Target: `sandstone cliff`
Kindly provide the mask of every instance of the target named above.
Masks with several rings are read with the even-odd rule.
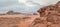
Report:
[[[46,6],[41,8],[37,11],[40,15],[40,18],[36,18],[31,24],[29,27],[60,27],[60,1],[56,3],[57,4]]]

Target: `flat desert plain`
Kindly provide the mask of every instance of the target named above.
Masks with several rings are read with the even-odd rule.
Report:
[[[35,20],[33,19],[39,18],[39,15],[28,15],[18,14],[16,15],[0,15],[0,27],[27,27]]]

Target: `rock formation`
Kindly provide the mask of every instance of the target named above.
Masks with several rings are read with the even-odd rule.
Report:
[[[60,1],[59,2],[53,5],[51,5],[41,8],[37,11],[40,14],[40,18],[39,18],[37,20],[36,19],[31,23],[30,27],[60,27],[59,25],[60,25]],[[39,25],[39,26],[36,26]],[[38,21],[36,22],[36,21]],[[46,25],[44,26],[44,25]],[[42,22],[42,23],[41,23]],[[46,22],[46,23],[45,22]],[[39,23],[39,24],[38,24]],[[42,25],[42,26],[41,26]]]
[[[19,12],[9,11],[5,14],[21,14]]]

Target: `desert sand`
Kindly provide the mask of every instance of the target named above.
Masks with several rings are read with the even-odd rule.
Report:
[[[39,18],[39,16],[37,15],[28,15],[19,14],[15,15],[0,15],[0,27],[28,27],[30,23],[31,24],[34,20],[35,18]]]

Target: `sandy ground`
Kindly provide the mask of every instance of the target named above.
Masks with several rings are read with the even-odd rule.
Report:
[[[60,27],[60,23],[58,24],[53,24],[49,22],[50,23],[46,22],[48,20],[44,21],[42,21],[38,19],[39,20],[34,20],[37,18],[39,18],[44,20],[46,18],[44,17],[41,18],[39,15],[28,15],[18,14],[16,15],[0,15],[0,27],[31,27],[29,26],[34,27]],[[38,22],[35,26],[34,23],[37,23],[33,21],[37,21]],[[40,22],[40,23],[39,24],[39,22]],[[49,25],[48,26],[48,24],[49,24]]]
[[[16,25],[16,26],[13,27],[17,27],[18,26],[18,27],[28,27],[34,21],[34,19],[39,18],[39,15],[22,15],[22,14],[18,14],[18,15],[0,15],[0,20],[3,20],[4,21],[6,19],[6,20],[10,20],[10,18],[12,18],[11,20],[13,21],[14,18],[20,18],[19,24]],[[10,24],[8,25],[8,24],[5,24],[5,22],[8,22],[9,23],[8,21],[5,21],[4,23],[2,21],[3,25],[1,24],[0,25],[2,25],[2,26],[0,26],[0,27],[10,27],[14,25]],[[8,19],[7,19],[8,18]],[[0,23],[1,23],[1,22]],[[15,23],[15,22],[14,23]]]
[[[34,27],[60,27],[60,24],[53,24],[49,25],[47,24],[51,24],[45,21],[44,22],[39,20],[40,19],[36,20],[34,19],[38,18],[45,19],[45,18],[46,17],[42,18],[38,15],[28,15],[19,14],[15,15],[0,15],[0,27],[31,27],[29,26]],[[35,21],[39,22],[35,25],[32,25],[36,22],[33,21]],[[40,22],[42,23],[39,23]]]

